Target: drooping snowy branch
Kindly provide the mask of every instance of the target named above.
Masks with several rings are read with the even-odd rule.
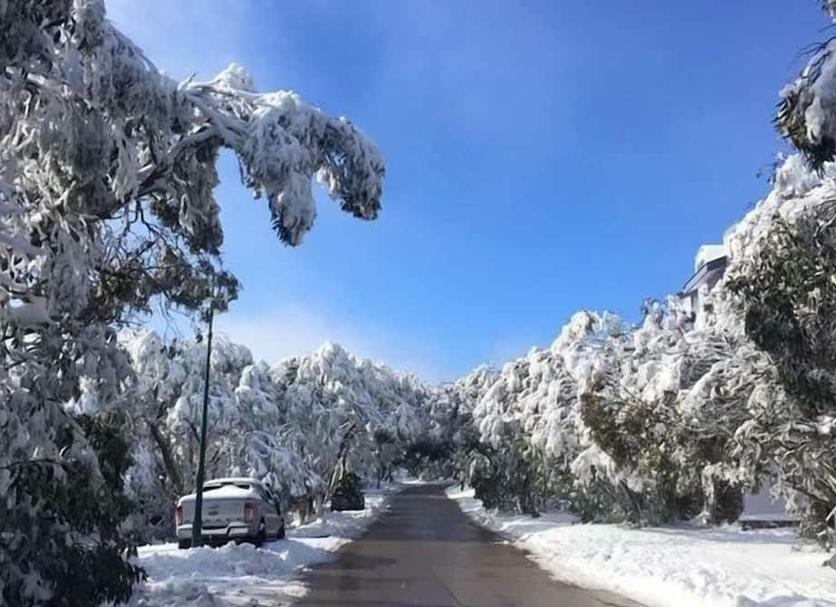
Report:
[[[300,498],[322,501],[333,476],[352,471],[368,479],[386,475],[421,429],[422,410],[430,395],[430,389],[417,379],[351,355],[338,345],[328,343],[312,354],[289,359],[272,368],[262,362],[253,362],[249,350],[219,335],[213,350],[212,377],[208,415],[207,475],[253,474],[271,484],[288,502]],[[192,489],[197,457],[197,436],[202,398],[202,371],[206,344],[189,341],[166,343],[154,332],[145,331],[124,337],[136,376],[128,395],[126,409],[135,421],[138,457],[136,468],[130,471],[132,496],[145,505],[147,537],[165,533],[172,519],[164,514],[175,496]],[[166,527],[152,529],[147,521],[163,518]]]
[[[314,223],[316,211],[311,182],[316,177],[347,213],[372,220],[379,212],[384,166],[376,147],[346,119],[329,117],[291,92],[256,94],[250,75],[234,64],[209,82],[176,82],[158,70],[142,51],[106,19],[104,0],[0,1],[0,368],[0,416],[0,493],[7,496],[4,508],[27,514],[13,517],[0,510],[0,534],[43,539],[39,551],[0,543],[0,595],[16,605],[60,595],[69,604],[92,604],[126,597],[139,571],[121,556],[127,546],[116,515],[124,509],[122,474],[110,474],[112,461],[125,468],[124,453],[103,453],[118,442],[101,438],[121,423],[119,417],[133,373],[116,335],[129,317],[159,304],[197,312],[212,296],[219,311],[237,295],[239,284],[219,263],[223,234],[215,193],[218,153],[227,148],[238,156],[244,184],[265,200],[280,241],[296,246]],[[177,459],[190,457],[186,446],[168,444],[168,431],[188,429],[197,400],[194,385],[184,380],[175,393],[154,397],[134,386],[142,421],[156,446],[167,446],[163,457],[170,476],[177,476]],[[57,497],[70,489],[79,491],[78,499],[94,495],[103,482],[110,483],[108,497],[79,510],[67,507]],[[213,414],[219,429],[229,420],[227,405],[236,386],[231,383],[212,392]],[[108,564],[109,569],[69,576],[66,569],[81,557]],[[17,463],[56,461],[54,468]],[[145,475],[131,475],[131,486],[141,486]],[[157,372],[175,375],[178,368],[164,365]],[[180,366],[195,371],[194,361],[185,358]],[[65,587],[70,578],[81,600]],[[85,412],[100,409],[92,422]],[[97,466],[99,451],[108,465]]]

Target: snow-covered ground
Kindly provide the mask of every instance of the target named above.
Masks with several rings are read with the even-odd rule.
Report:
[[[305,588],[291,578],[300,567],[328,560],[341,546],[364,530],[385,507],[385,496],[398,488],[394,485],[381,491],[366,490],[366,509],[358,512],[327,512],[311,523],[288,531],[286,539],[268,543],[260,550],[249,544],[228,544],[219,548],[205,547],[179,551],[175,543],[146,546],[139,549],[139,562],[146,570],[149,579],[137,590],[129,603],[129,607],[184,607],[271,606],[280,605],[305,593]]]
[[[652,607],[832,607],[836,606],[836,570],[821,566],[827,555],[817,550],[798,551],[792,529],[741,531],[736,525],[705,529],[687,527],[631,529],[615,525],[574,524],[573,516],[563,514],[546,514],[537,519],[487,512],[471,490],[461,491],[455,486],[448,489],[448,496],[456,501],[464,512],[481,524],[501,533],[529,552],[537,563],[560,580],[587,587],[612,591]]]

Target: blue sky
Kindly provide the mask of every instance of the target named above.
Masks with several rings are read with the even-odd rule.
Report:
[[[501,363],[535,345],[548,345],[572,312],[582,308],[607,309],[636,319],[642,298],[675,292],[689,276],[697,246],[721,240],[723,231],[767,191],[766,174],[777,152],[785,149],[770,124],[779,89],[802,65],[801,49],[822,37],[827,21],[814,0],[704,0],[699,2],[588,0],[538,1],[324,0],[301,2],[254,0],[110,0],[109,17],[144,48],[158,66],[175,76],[211,76],[233,60],[250,69],[260,90],[291,89],[332,114],[347,116],[379,144],[388,163],[383,212],[376,223],[357,222],[321,196],[318,223],[299,249],[280,246],[270,229],[267,208],[241,188],[235,163],[225,158],[219,192],[225,229],[225,260],[245,285],[240,299],[219,322],[220,328],[269,361],[310,350],[329,338],[363,355],[436,379],[452,379],[482,362]]]

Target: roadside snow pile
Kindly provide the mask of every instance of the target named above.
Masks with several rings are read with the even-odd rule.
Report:
[[[136,607],[212,607],[274,605],[279,601],[303,595],[306,589],[290,578],[298,568],[330,559],[333,553],[364,530],[385,506],[385,496],[390,490],[376,491],[366,490],[366,510],[355,512],[340,512],[326,513],[314,522],[288,531],[287,539],[268,543],[260,550],[249,544],[228,544],[219,548],[205,547],[180,551],[174,543],[146,546],[139,549],[139,564],[147,571],[148,579],[136,592],[128,605]]]
[[[546,514],[537,519],[522,515],[506,515],[486,511],[470,490],[460,491],[457,486],[449,488],[446,495],[458,503],[462,511],[479,523],[504,535],[529,552],[539,565],[560,580],[586,587],[611,591],[653,607],[684,607],[709,605],[716,607],[836,607],[836,571],[819,565],[827,558],[821,551],[794,551],[794,532],[788,529],[741,531],[736,525],[707,529],[686,527],[630,529],[614,525],[574,524],[574,517],[566,514]]]

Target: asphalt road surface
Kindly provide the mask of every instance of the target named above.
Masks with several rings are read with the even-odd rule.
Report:
[[[294,605],[301,607],[357,607],[361,606],[390,607],[512,607],[638,607],[635,603],[610,594],[586,590],[554,581],[520,550],[505,542],[497,535],[474,524],[461,512],[456,503],[446,497],[441,485],[411,486],[390,499],[390,509],[375,522],[361,538],[348,544],[338,552],[336,560],[312,567],[301,578],[311,592]]]

